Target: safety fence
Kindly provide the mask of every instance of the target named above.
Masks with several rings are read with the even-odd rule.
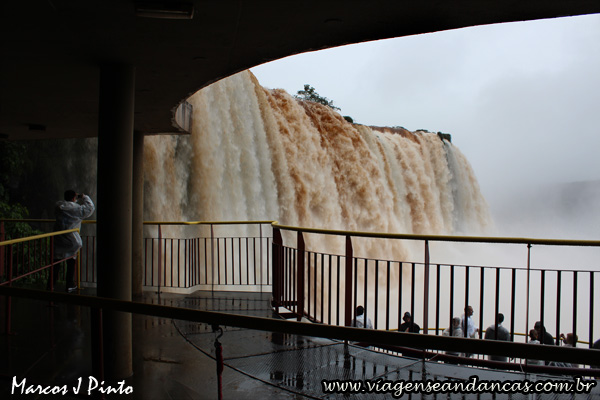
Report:
[[[177,223],[145,222],[147,228],[156,227],[156,236],[152,235],[150,229],[144,240],[144,286],[160,289],[228,290],[245,291],[260,291],[271,285],[271,258],[270,249],[272,238],[271,221],[231,222],[195,222]]]
[[[600,278],[597,270],[580,270],[531,268],[530,261],[532,246],[573,246],[599,248],[600,242],[503,238],[457,237],[382,234],[323,230],[284,226],[266,221],[252,222],[198,222],[178,223],[148,222],[144,250],[144,283],[148,288],[166,289],[223,290],[260,290],[272,288],[273,302],[282,315],[334,326],[352,326],[355,308],[361,304],[376,330],[398,331],[404,313],[408,311],[428,336],[442,336],[442,331],[451,324],[452,317],[460,316],[467,304],[478,310],[473,317],[479,329],[478,338],[484,338],[484,327],[497,324],[496,315],[501,311],[506,317],[503,325],[509,329],[513,342],[525,342],[525,334],[536,320],[555,331],[556,342],[562,329],[579,334],[579,347],[590,347],[599,331],[598,295],[593,292]],[[499,267],[430,263],[430,244],[434,242],[466,242],[516,245],[526,247],[527,267]],[[63,231],[2,243],[0,283],[7,285],[53,267],[51,251],[52,237]],[[355,246],[363,238],[379,241],[401,241],[420,242],[424,244],[424,261],[402,261],[372,257],[355,256]],[[80,255],[81,280],[85,284],[94,284],[96,273],[96,242],[94,236],[84,236],[84,246]],[[327,246],[331,236],[341,238],[342,252],[325,252],[312,249]],[[387,347],[387,351],[409,352],[398,347],[408,345],[403,334],[394,348]],[[305,241],[306,235],[312,235],[309,246]],[[492,354],[487,350],[479,354]]]
[[[259,291],[271,289],[271,258],[270,249],[272,238],[271,221],[199,222],[145,222],[145,234],[143,246],[143,285],[148,290],[168,291],[187,290],[216,290]],[[0,235],[0,284],[12,283],[29,277],[45,282],[51,269],[63,260],[53,260],[53,236],[77,230],[70,230],[39,235],[32,237],[6,241]],[[94,286],[97,281],[97,241],[95,233],[95,221],[85,221],[81,228],[82,246],[77,258],[80,284],[84,286]],[[7,223],[25,222],[34,224],[43,230],[47,230],[53,220],[8,220]],[[4,221],[0,221],[0,233],[4,228]]]
[[[64,259],[55,259],[53,251],[53,243],[56,236],[78,231],[78,229],[74,229],[46,234],[42,234],[26,237],[6,240],[4,228],[4,224],[0,221],[0,285],[25,284],[31,284],[35,282],[42,282],[52,288],[53,284],[52,280],[47,279]]]
[[[553,240],[380,234],[299,228],[274,224],[273,256],[274,264],[274,302],[287,317],[332,325],[352,326],[356,307],[363,306],[366,316],[377,330],[399,330],[405,312],[410,312],[413,321],[422,327],[421,332],[440,337],[451,324],[453,317],[462,317],[467,305],[476,310],[472,318],[477,329],[476,338],[483,339],[489,326],[488,338],[495,338],[498,331],[496,316],[502,312],[505,321],[501,325],[508,329],[512,342],[526,342],[526,334],[538,320],[550,332],[555,331],[553,340],[560,345],[560,332],[578,334],[578,347],[591,347],[600,334],[600,310],[594,305],[599,303],[600,296],[594,292],[600,281],[600,269],[590,270],[531,268],[531,252],[533,246],[563,246],[599,249],[600,241]],[[500,267],[430,263],[430,244],[434,242],[454,242],[500,244],[524,248],[525,267]],[[354,256],[355,244],[364,238],[395,242],[396,249],[401,241],[422,242],[424,261],[410,262]],[[340,237],[345,250],[340,254],[315,251],[306,244],[308,235],[316,248],[330,237]],[[524,362],[523,358],[514,358],[515,362]]]

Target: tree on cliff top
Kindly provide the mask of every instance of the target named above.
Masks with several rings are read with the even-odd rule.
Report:
[[[338,107],[334,106],[333,101],[330,100],[320,95],[316,92],[315,88],[308,84],[304,84],[304,90],[299,90],[294,97],[298,99],[315,102],[322,104],[331,108],[335,110],[342,110]]]

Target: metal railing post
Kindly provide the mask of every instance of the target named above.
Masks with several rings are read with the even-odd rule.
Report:
[[[4,246],[0,246],[0,277],[4,276],[5,268],[5,250]],[[0,242],[5,241],[6,239],[6,234],[5,230],[4,221],[0,221]]]
[[[214,293],[215,270],[214,261],[214,229],[213,224],[210,224],[210,232],[211,252],[211,292]]]
[[[12,300],[11,296],[7,296],[6,301],[6,313],[5,330],[7,335],[11,335],[11,321],[12,317],[11,313],[12,309]],[[12,281],[13,275],[12,273],[13,255],[12,245],[9,245],[8,248],[9,255],[8,256],[8,267],[7,265],[8,273],[8,287],[12,286]]]
[[[562,271],[558,270],[557,273],[556,306],[556,326],[555,330],[556,334],[555,344],[560,346],[560,311],[561,307],[562,285]],[[545,326],[543,316],[542,316],[541,320],[543,325]]]
[[[160,296],[161,290],[162,268],[162,233],[161,226],[159,223],[158,228],[158,265],[157,263],[158,269],[158,280],[157,285],[158,289],[157,292]]]
[[[272,257],[272,266],[273,284],[272,289],[274,301],[276,306],[280,306],[282,304],[283,282],[283,261],[282,257],[283,253],[283,243],[281,233],[278,228],[273,228]]]
[[[429,241],[425,239],[425,243],[424,268],[424,289],[423,312],[423,333],[428,334],[429,297],[430,266]],[[412,317],[414,322],[414,314]]]
[[[50,289],[52,292],[54,289],[54,270],[55,266],[54,259],[54,236],[50,237],[50,267],[48,280]]]
[[[572,326],[572,332],[575,338],[577,331],[577,291],[578,293],[577,284],[577,271],[573,271],[573,309],[572,313],[573,317]],[[575,347],[577,344],[576,340],[571,344]],[[591,336],[589,339],[590,343],[594,340]],[[593,296],[593,293],[590,293],[590,296]],[[561,333],[557,332],[557,336]]]
[[[262,224],[259,224],[259,237],[260,235],[259,244],[259,250],[260,274],[260,278],[261,294],[262,292],[262,286],[264,285],[263,276],[263,244],[262,239],[263,241],[262,230]]]
[[[81,249],[79,249],[77,255],[77,269],[76,267],[77,279],[76,281],[77,285],[77,289],[80,289],[81,287]]]
[[[594,305],[594,271],[590,271],[590,294],[589,317],[589,321],[588,325],[589,329],[589,348],[593,348],[593,342],[594,334],[593,336],[594,329],[593,325]]]
[[[531,250],[531,244],[527,243],[527,277],[526,304],[526,321],[525,328],[526,332],[529,326],[529,317],[530,295],[530,276],[531,270],[530,272]],[[540,342],[543,343],[543,338],[539,338]],[[543,324],[543,314],[540,319]]]
[[[353,248],[351,238],[351,236],[347,235],[346,238],[345,265],[345,326],[351,326],[352,322],[353,309],[352,302],[353,274],[352,275],[353,253]]]
[[[483,336],[484,327],[483,329],[484,302],[485,276],[485,270],[482,266],[480,269],[480,285],[479,296],[480,300],[479,309],[479,324],[478,333],[480,340]],[[494,317],[497,318],[497,315]]]
[[[302,317],[304,314],[304,292],[305,270],[305,244],[302,232],[298,230],[297,239],[297,304],[297,320],[301,321]]]
[[[470,273],[469,266],[466,266],[465,277],[465,297],[464,314],[465,316],[463,324],[463,331],[464,337],[469,337],[468,330],[468,317],[466,312],[467,308],[469,305],[469,293],[470,277]]]

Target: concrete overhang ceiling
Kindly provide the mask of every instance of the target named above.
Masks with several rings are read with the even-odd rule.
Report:
[[[273,0],[231,1],[227,0],[171,2],[108,0],[7,0],[0,5],[0,138],[12,140],[27,139],[91,137],[97,136],[99,68],[104,63],[134,64],[136,72],[135,130],[149,134],[182,133],[174,122],[174,111],[179,104],[198,89],[239,71],[289,55],[352,43],[439,31],[477,25],[595,13],[600,12],[600,0],[530,0],[508,1],[480,0],[396,1],[358,0],[333,1],[317,0],[289,1]],[[194,10],[193,18],[168,19],[139,16],[141,10]]]

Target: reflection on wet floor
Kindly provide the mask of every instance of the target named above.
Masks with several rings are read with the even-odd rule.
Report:
[[[331,399],[340,398],[381,399],[390,397],[379,393],[327,394],[323,392],[322,380],[378,380],[467,379],[474,374],[486,380],[518,380],[540,378],[514,373],[477,369],[400,357],[333,340],[228,327],[222,326],[223,334],[220,338],[225,366],[222,385],[224,399],[297,399],[308,398]],[[28,381],[47,385],[72,384],[80,377],[91,377],[90,311],[86,308],[22,299],[13,299],[13,335],[3,335],[0,351],[0,399],[9,393],[13,376],[25,377]],[[134,375],[126,382],[134,388],[134,394],[117,398],[156,399],[216,399],[218,387],[215,357],[215,341],[217,334],[211,325],[178,320],[135,315],[133,319],[134,361]],[[197,292],[191,295],[164,294],[159,297],[149,292],[144,300],[150,303],[247,315],[276,318],[270,305],[270,293],[223,293]],[[405,398],[443,398],[478,399],[509,398],[504,395],[484,394],[480,395],[448,394],[436,396],[413,394]],[[544,399],[572,398],[572,395],[545,395]],[[600,399],[600,387],[585,398]],[[510,399],[526,399],[525,395],[513,394]]]

